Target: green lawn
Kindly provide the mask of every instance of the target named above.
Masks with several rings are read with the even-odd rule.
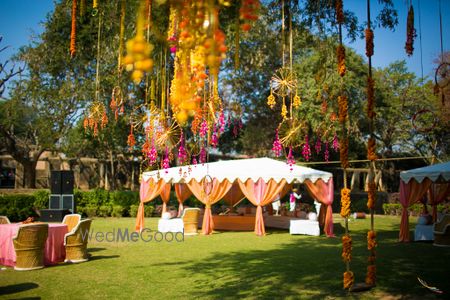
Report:
[[[294,298],[334,298],[349,297],[375,299],[382,297],[403,298],[443,298],[450,295],[450,248],[435,247],[430,243],[415,243],[401,244],[397,242],[400,217],[376,216],[375,222],[378,234],[377,287],[367,292],[356,294],[349,294],[342,289],[342,276],[344,265],[340,258],[341,250],[340,237],[343,231],[343,220],[334,214],[336,238],[301,236],[292,236],[286,231],[268,230],[266,237],[257,237],[251,232],[223,232],[208,236],[197,236],[185,237],[184,242],[121,242],[115,243],[90,241],[89,248],[92,257],[89,262],[78,264],[63,264],[34,271],[18,272],[9,268],[0,272],[0,297],[17,299],[26,297],[91,299],[100,298],[139,298],[143,299],[178,298]],[[354,240],[353,260],[351,266],[357,282],[364,281],[367,256],[366,235],[370,219],[362,220],[351,220],[350,227]],[[134,219],[128,218],[116,219],[94,219],[91,229],[95,232],[123,228],[134,229]],[[446,291],[445,296],[437,296],[424,288],[417,282],[417,276]],[[146,227],[157,229],[157,218],[146,219]]]

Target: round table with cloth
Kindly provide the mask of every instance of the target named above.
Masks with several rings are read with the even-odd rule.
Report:
[[[50,265],[55,264],[59,262],[63,262],[65,258],[64,236],[68,231],[67,224],[53,223],[49,225],[48,237],[46,241],[44,255],[44,265]],[[13,242],[13,238],[17,236],[18,231],[21,224],[19,223],[15,223],[11,224],[0,224],[0,265],[15,267],[16,259],[16,254]]]

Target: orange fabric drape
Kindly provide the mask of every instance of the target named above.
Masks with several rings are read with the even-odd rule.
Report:
[[[283,188],[278,195],[278,196],[280,199],[284,197],[292,188],[292,185],[286,183]],[[275,197],[274,201],[276,199]]]
[[[329,237],[333,237],[334,235],[332,209],[331,205],[332,205],[334,198],[334,189],[333,180],[331,177],[327,183],[321,179],[319,179],[314,183],[309,179],[304,181],[304,185],[305,184],[310,195],[326,206],[326,211],[324,227],[324,233]]]
[[[206,194],[204,190],[204,186],[205,178],[200,182],[193,180],[187,183],[187,186],[198,200],[205,204],[205,211],[203,219],[202,228],[203,234],[207,235],[212,233],[214,228],[213,218],[212,220],[211,205],[212,205],[222,199],[224,195],[228,192],[232,185],[227,179],[221,182],[219,182],[215,177],[212,181],[212,185],[210,193]]]
[[[409,232],[409,228],[408,207],[415,203],[419,202],[421,198],[425,195],[431,184],[431,180],[427,178],[420,183],[413,179],[410,180],[407,184],[401,180],[400,183],[400,202],[402,206],[402,215],[400,227],[399,238],[400,242],[410,242]]]
[[[240,188],[238,183],[236,182],[234,182],[231,187],[229,191],[225,194],[223,198],[226,203],[230,206],[233,206],[240,201],[245,197]]]
[[[178,212],[178,217],[180,217],[183,210],[183,203],[192,193],[189,189],[186,184],[182,183],[177,183],[173,186],[175,186],[175,191],[177,199],[179,203]]]
[[[264,221],[262,213],[262,207],[268,204],[272,203],[277,196],[283,189],[286,183],[284,179],[278,183],[272,179],[266,183],[261,177],[258,181],[254,182],[253,180],[249,179],[244,183],[238,180],[239,185],[243,193],[249,201],[257,207],[255,223],[255,229],[254,231],[256,235],[261,236],[265,235],[265,230]]]
[[[140,203],[136,219],[136,223],[135,227],[136,231],[142,231],[145,222],[144,217],[145,217],[144,212],[144,203],[148,202],[156,198],[160,194],[162,189],[165,187],[166,183],[164,180],[160,180],[155,183],[153,179],[149,179],[148,181],[142,181],[140,187]]]
[[[450,193],[450,184],[448,183],[432,183],[429,189],[429,194],[430,204],[432,205],[433,209],[433,222],[437,222],[437,204],[443,202]]]
[[[161,197],[163,203],[162,214],[166,212],[167,212],[167,204],[170,200],[171,184],[169,183],[167,183],[162,189],[160,193],[160,197]]]

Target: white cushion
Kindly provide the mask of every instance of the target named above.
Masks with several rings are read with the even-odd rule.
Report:
[[[308,219],[312,221],[317,221],[317,214],[313,212],[310,212],[308,215]]]
[[[161,217],[163,219],[167,220],[171,218],[171,213],[169,212],[164,212]]]

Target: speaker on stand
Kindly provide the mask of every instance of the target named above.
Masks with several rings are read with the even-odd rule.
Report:
[[[73,192],[74,188],[74,176],[73,171],[51,171],[51,175],[50,182],[51,193],[49,197],[49,210],[41,210],[41,220],[44,221],[62,221],[62,220],[66,214],[75,213],[75,205]]]

